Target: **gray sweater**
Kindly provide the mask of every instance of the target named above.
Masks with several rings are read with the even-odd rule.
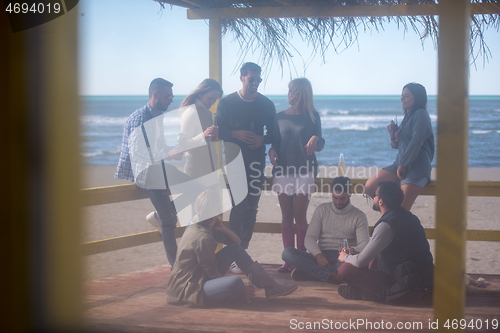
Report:
[[[308,251],[315,256],[323,250],[339,250],[339,246],[343,245],[343,238],[348,239],[349,245],[359,251],[363,250],[369,241],[369,231],[367,217],[362,211],[350,204],[341,210],[337,209],[333,203],[324,203],[318,206],[315,211],[308,227],[305,239],[305,246]]]
[[[394,233],[389,224],[385,222],[381,222],[375,229],[369,242],[361,253],[356,255],[348,255],[344,258],[344,262],[350,263],[356,267],[360,268],[367,267],[370,262],[378,256],[392,241],[394,237]]]
[[[399,165],[404,166],[407,170],[404,177],[413,183],[420,181],[424,176],[431,180],[431,165],[434,155],[434,137],[429,114],[424,108],[413,111],[411,115],[405,117],[398,131],[398,141],[396,145],[392,145],[392,148],[398,149],[398,154],[394,163],[384,169],[388,170],[395,173]]]

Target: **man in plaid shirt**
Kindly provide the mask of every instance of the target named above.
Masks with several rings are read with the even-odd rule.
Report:
[[[132,170],[129,148],[129,136],[136,128],[142,125],[146,122],[162,114],[167,110],[173,99],[172,83],[161,78],[156,78],[151,83],[149,89],[149,102],[143,107],[133,112],[125,122],[120,156],[114,179],[126,179],[134,183],[147,193],[156,210],[155,215],[161,222],[161,229],[162,239],[169,263],[173,266],[176,257],[177,247],[175,232],[177,220],[176,211],[174,205],[169,196],[167,189],[146,189],[144,185],[143,173],[136,179]],[[149,214],[147,219],[150,220]]]

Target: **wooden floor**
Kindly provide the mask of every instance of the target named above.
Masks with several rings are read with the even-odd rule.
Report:
[[[229,307],[213,309],[194,309],[168,305],[165,300],[165,289],[170,273],[170,266],[159,266],[154,268],[93,281],[86,285],[86,331],[102,332],[275,332],[304,330],[313,331],[331,330],[341,332],[348,331],[383,332],[397,330],[398,324],[407,326],[399,331],[430,332],[429,325],[432,321],[432,308],[430,304],[413,307],[394,306],[364,301],[348,301],[339,296],[337,292],[337,286],[319,282],[298,282],[300,288],[291,295],[271,301],[265,299],[263,290],[257,290],[255,302],[248,304],[235,304]],[[500,321],[500,296],[490,296],[468,295],[465,313],[468,325],[473,318],[475,325],[482,322],[482,330],[469,329],[465,331],[480,332],[494,331],[491,326],[493,320]],[[262,265],[279,283],[294,283],[288,274],[277,273],[278,265]],[[482,275],[489,284],[487,289],[500,289],[500,275]]]

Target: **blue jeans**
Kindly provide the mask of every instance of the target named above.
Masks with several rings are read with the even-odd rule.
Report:
[[[338,254],[339,254],[337,250],[326,250],[322,251],[323,254],[329,262],[329,266],[323,267],[318,265],[314,256],[310,253],[299,250],[291,247],[285,249],[282,254],[282,259],[287,263],[292,266],[321,281],[326,281],[330,273],[337,272],[338,263],[337,265]]]
[[[229,228],[239,236],[241,240],[241,245],[244,249],[248,249],[249,243],[252,237],[254,228],[256,221],[257,209],[261,194],[262,185],[264,178],[265,156],[257,161],[253,160],[248,163],[245,160],[245,168],[247,177],[248,193],[244,200],[232,208],[229,219]]]
[[[237,276],[227,276],[206,281],[203,287],[204,295],[204,306],[213,306],[222,303],[228,303],[239,297],[243,293],[244,284],[241,278]],[[218,270],[221,275],[225,275],[232,262],[236,261],[239,267],[244,271],[253,263],[253,261],[240,244],[234,243],[228,245],[215,254],[218,264]]]
[[[137,186],[147,193],[162,222],[161,230],[162,232],[162,238],[168,261],[173,268],[175,262],[177,249],[177,245],[175,233],[177,220],[177,216],[176,205],[181,210],[188,205],[193,204],[195,199],[192,195],[197,193],[201,193],[207,188],[196,182],[190,182],[193,193],[185,193],[176,198],[176,202],[175,206],[170,197],[168,191],[164,189],[147,189]],[[168,184],[172,185],[181,184],[192,180],[192,178],[184,173],[179,171],[173,166],[165,162],[165,167],[168,171],[169,178]]]
[[[176,235],[175,235],[177,219],[175,207],[169,196],[167,190],[161,190],[143,189],[148,195],[162,222],[161,231],[162,229],[162,240],[169,264],[173,267],[176,258],[177,248]]]
[[[209,280],[203,285],[204,299],[204,306],[211,307],[223,303],[228,303],[238,298],[243,293],[244,285],[243,281],[240,277],[236,276],[228,276]]]

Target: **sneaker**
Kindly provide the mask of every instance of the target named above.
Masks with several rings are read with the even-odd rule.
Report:
[[[317,279],[310,275],[296,268],[292,270],[291,274],[291,278],[296,281],[316,281]]]
[[[233,262],[230,267],[230,271],[234,274],[244,274],[244,273],[239,267],[236,263],[237,262]]]
[[[328,283],[335,284],[341,284],[343,281],[339,274],[335,272],[331,272],[327,278],[326,282]]]
[[[160,235],[162,232],[161,228],[162,224],[162,223],[156,211],[152,212],[146,216],[147,221],[155,228],[159,231]]]
[[[359,288],[352,287],[346,284],[342,284],[338,286],[338,294],[344,298],[346,299],[353,300],[362,300],[361,290],[357,289]]]
[[[346,299],[353,300],[358,300],[377,301],[377,297],[361,289],[347,285],[348,284],[342,284],[338,286],[338,294],[341,296]]]

